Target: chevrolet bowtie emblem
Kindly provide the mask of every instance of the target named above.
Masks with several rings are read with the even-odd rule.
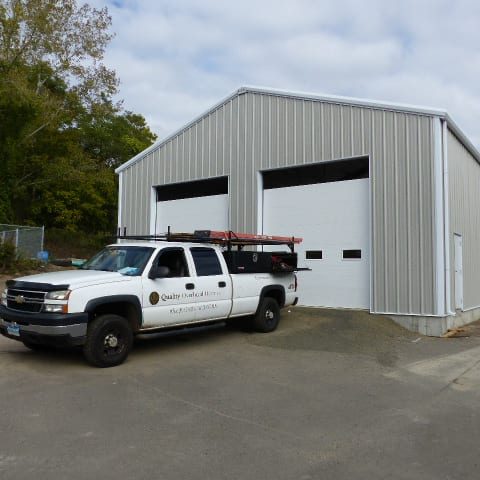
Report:
[[[15,296],[14,299],[15,302],[21,304],[25,303],[25,297],[21,295],[17,295],[19,296]]]

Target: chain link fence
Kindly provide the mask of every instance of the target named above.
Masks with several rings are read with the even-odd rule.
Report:
[[[29,258],[37,258],[37,253],[43,250],[44,240],[44,227],[34,227],[4,224],[0,224],[0,242],[4,243],[9,242],[15,245],[18,253],[24,257]]]

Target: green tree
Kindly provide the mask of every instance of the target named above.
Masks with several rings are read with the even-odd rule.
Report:
[[[0,0],[0,222],[25,223],[38,223],[77,231],[112,230],[115,219],[117,189],[114,168],[151,144],[155,138],[141,115],[122,111],[119,103],[113,103],[113,96],[117,93],[118,81],[113,70],[108,69],[103,63],[104,50],[113,35],[109,31],[111,20],[106,9],[96,9],[86,4],[79,5],[73,0]]]

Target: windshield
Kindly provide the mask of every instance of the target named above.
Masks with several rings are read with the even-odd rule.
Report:
[[[134,276],[141,275],[154,249],[149,247],[125,246],[114,246],[107,247],[95,255],[80,268],[90,270],[95,270],[117,272],[123,275]]]

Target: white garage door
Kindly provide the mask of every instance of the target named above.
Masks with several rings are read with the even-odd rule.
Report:
[[[299,272],[299,305],[353,308],[370,308],[369,271],[369,178],[277,188],[264,190],[263,232],[267,234],[292,235],[303,237],[304,241],[297,249],[299,256],[299,265],[311,268],[311,272]]]
[[[206,196],[166,201],[161,201],[157,203],[157,233],[162,233],[167,231],[170,225],[172,232],[192,232],[195,230],[228,230],[229,226],[228,215],[229,206],[228,195],[213,195]]]
[[[196,230],[229,230],[229,210],[228,177],[216,177],[213,178],[156,186],[157,201],[154,206],[155,228],[155,233],[162,233],[167,232],[169,226],[172,232],[192,232]]]

